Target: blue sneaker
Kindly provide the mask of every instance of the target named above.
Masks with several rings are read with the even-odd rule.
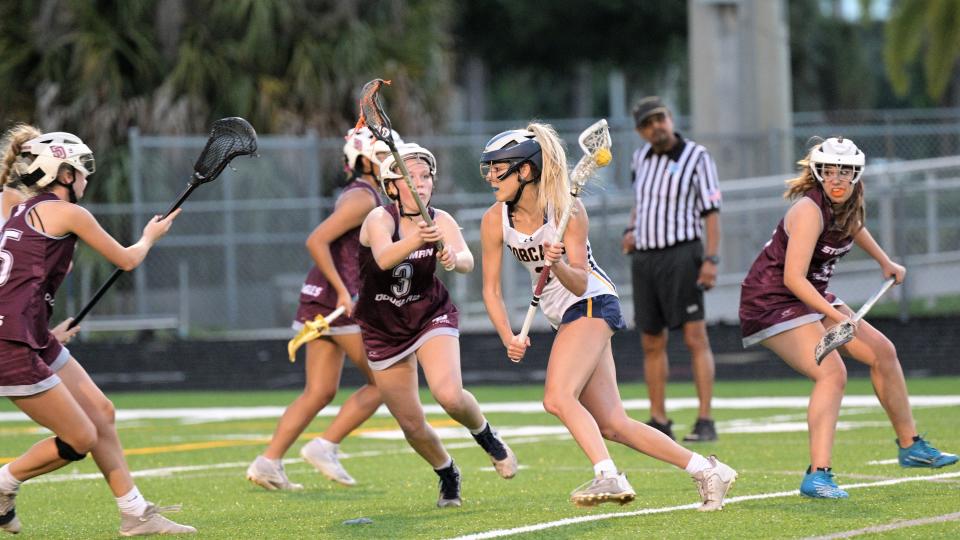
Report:
[[[916,467],[921,468],[938,468],[953,464],[958,461],[958,456],[953,454],[944,453],[932,446],[925,440],[922,437],[916,436],[912,445],[906,448],[899,447],[898,442],[898,460],[901,467],[910,468]]]
[[[800,488],[801,495],[813,498],[840,499],[848,498],[849,496],[847,492],[838,487],[833,478],[833,474],[831,469],[819,469],[815,471],[811,471],[811,467],[808,467]]]

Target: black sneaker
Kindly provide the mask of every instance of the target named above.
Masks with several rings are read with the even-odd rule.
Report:
[[[715,422],[711,419],[698,418],[692,431],[692,432],[683,438],[683,442],[701,442],[716,441],[718,438],[715,427]]]
[[[672,420],[668,419],[665,425],[658,422],[651,418],[651,419],[646,422],[647,425],[654,428],[671,438],[669,439],[676,440],[672,432]]]
[[[449,467],[435,471],[439,477],[439,497],[436,505],[441,508],[448,507],[461,507],[461,499],[460,495],[461,481],[459,470],[453,462]]]

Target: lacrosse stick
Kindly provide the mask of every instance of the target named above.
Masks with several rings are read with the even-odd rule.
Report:
[[[384,111],[378,92],[383,84],[390,85],[392,82],[377,78],[370,81],[363,86],[359,103],[360,109],[360,115],[355,130],[367,126],[377,139],[387,144],[401,173],[403,178],[417,205],[420,214],[427,226],[434,227],[434,222],[429,215],[427,208],[420,198],[411,179],[408,171],[397,149],[394,139],[391,121]],[[438,253],[442,251],[444,246],[442,241],[437,241],[436,248]],[[449,271],[454,267],[444,268]]]
[[[177,199],[161,218],[165,218],[182,205],[189,195],[200,185],[215,180],[222,171],[235,157],[255,154],[257,150],[257,136],[255,130],[245,119],[238,117],[229,117],[215,121],[212,126],[210,136],[206,144],[194,166],[194,172],[187,186]],[[118,267],[106,282],[99,288],[91,299],[81,310],[69,325],[68,329],[77,326],[124,271]]]
[[[854,336],[856,325],[865,315],[882,295],[893,285],[895,278],[891,277],[884,282],[879,290],[871,296],[855,314],[851,319],[842,322],[830,328],[820,340],[815,349],[816,361],[817,365],[820,365],[826,356],[834,350],[846,344],[852,340]]]
[[[610,148],[612,143],[606,119],[601,119],[589,127],[580,134],[578,141],[584,155],[575,166],[571,175],[571,193],[572,198],[564,210],[553,243],[561,242],[573,211],[574,205],[586,183],[598,168],[606,167],[612,161],[612,154]],[[517,337],[519,343],[524,343],[528,334],[539,304],[541,295],[549,277],[551,265],[549,261],[545,261],[535,288],[534,293],[520,332]]]
[[[339,306],[335,310],[325,317],[319,314],[311,321],[305,321],[301,329],[288,343],[288,353],[291,364],[296,361],[296,351],[304,344],[320,337],[328,332],[330,328],[330,324],[346,311],[344,306]]]

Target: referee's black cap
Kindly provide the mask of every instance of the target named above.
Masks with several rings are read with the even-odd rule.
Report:
[[[644,98],[637,103],[633,110],[633,114],[636,126],[640,126],[642,122],[651,116],[660,113],[668,115],[671,113],[660,97],[656,96],[650,96]]]

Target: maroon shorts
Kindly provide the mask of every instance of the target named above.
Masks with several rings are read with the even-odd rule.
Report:
[[[51,335],[46,346],[38,350],[19,342],[0,340],[0,396],[30,396],[48,390],[60,382],[60,378],[56,374],[67,362],[70,357],[69,351],[65,348]]]
[[[453,311],[439,315],[433,319],[417,333],[411,336],[402,338],[394,335],[389,335],[367,325],[362,326],[362,339],[367,353],[369,367],[374,370],[383,370],[398,362],[417,350],[431,338],[443,335],[459,337],[459,315],[457,311]]]
[[[327,316],[337,308],[335,307],[326,306],[315,302],[300,302],[296,314],[295,318],[291,326],[296,332],[302,329],[305,322],[315,320],[317,315]],[[330,323],[330,329],[326,335],[332,335],[355,334],[360,332],[360,328],[357,324],[356,320],[351,317],[344,315],[340,315],[335,320]]]
[[[741,302],[739,313],[743,347],[747,348],[773,336],[803,325],[819,321],[825,316],[809,307],[797,298],[791,301],[779,303],[771,306],[762,306]],[[844,304],[833,293],[827,292],[824,296],[826,300],[835,306]]]

